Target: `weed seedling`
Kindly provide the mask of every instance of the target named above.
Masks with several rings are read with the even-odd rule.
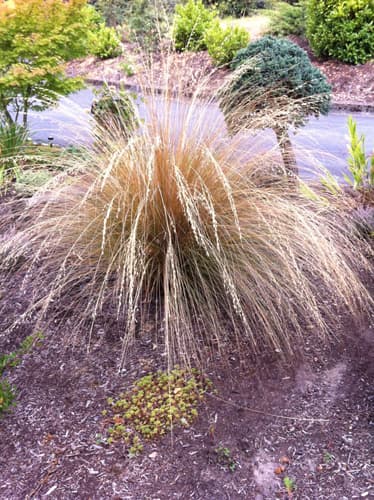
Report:
[[[233,459],[232,454],[229,448],[225,447],[221,444],[216,448],[215,448],[214,452],[216,456],[216,462],[223,467],[233,473],[236,469],[238,464],[234,458]]]
[[[334,456],[330,453],[326,451],[325,452],[323,456],[323,460],[325,464],[329,464],[334,460]]]
[[[297,488],[296,487],[295,480],[291,479],[290,477],[286,476],[283,480],[284,487],[286,488],[287,493],[290,499],[292,496],[293,491]]]

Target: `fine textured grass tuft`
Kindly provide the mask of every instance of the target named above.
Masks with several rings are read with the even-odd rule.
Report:
[[[222,119],[213,127],[211,106],[193,100],[188,104],[181,100],[149,96],[144,100],[148,116],[130,139],[119,130],[101,130],[92,149],[69,160],[66,153],[60,161],[73,164],[76,172],[70,182],[32,198],[19,218],[24,228],[3,245],[3,264],[8,265],[19,255],[27,256],[25,284],[33,290],[33,310],[39,310],[40,317],[58,320],[60,303],[69,313],[69,331],[83,335],[87,329],[87,320],[93,326],[98,316],[118,320],[123,330],[123,362],[128,349],[147,328],[151,319],[170,360],[187,363],[206,362],[206,348],[225,354],[234,351],[257,353],[267,350],[289,356],[311,336],[311,323],[319,339],[324,339],[329,331],[328,325],[336,323],[336,304],[354,313],[365,308],[369,300],[356,271],[357,267],[366,265],[357,250],[356,242],[337,215],[300,195],[294,185],[272,174],[271,156],[240,154],[235,148],[235,140],[227,137]]]

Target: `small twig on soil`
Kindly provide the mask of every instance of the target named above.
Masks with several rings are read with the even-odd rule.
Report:
[[[40,491],[45,484],[47,483],[50,478],[56,471],[60,461],[58,457],[56,457],[52,462],[46,472],[38,482],[36,486],[30,494],[26,495],[26,500],[30,500],[36,496]]]
[[[283,419],[290,420],[304,421],[311,422],[329,422],[329,419],[317,418],[309,417],[303,417],[287,416],[275,414],[255,409],[239,405],[233,402],[219,397],[211,393],[206,393],[206,395],[210,396],[215,399],[216,399],[236,408],[254,413],[260,414],[266,416]]]

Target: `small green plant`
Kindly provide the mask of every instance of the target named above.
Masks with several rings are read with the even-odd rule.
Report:
[[[211,385],[210,380],[203,376],[195,369],[188,371],[177,367],[169,372],[158,371],[145,376],[136,382],[132,390],[126,393],[120,394],[119,400],[108,399],[110,410],[103,410],[103,415],[111,424],[108,430],[108,444],[120,439],[128,445],[128,450],[130,457],[142,452],[144,440],[151,440],[161,437],[170,431],[172,427],[179,426],[188,427],[198,416],[198,405],[203,400],[204,394]]]
[[[30,352],[34,345],[38,343],[44,339],[42,332],[37,332],[37,333],[27,336],[22,342],[17,350],[12,352],[9,354],[0,355],[0,375],[2,375],[5,370],[11,367],[15,367],[21,362],[22,356]]]
[[[130,77],[134,75],[136,71],[133,64],[132,64],[128,62],[123,62],[119,65],[121,69],[125,74],[126,76]]]
[[[325,451],[323,456],[323,460],[325,464],[329,464],[334,460],[334,456],[330,453],[327,451]]]
[[[119,56],[122,52],[120,38],[117,32],[114,28],[108,27],[104,25],[100,25],[100,26],[96,31],[89,33],[89,41],[90,53],[94,55],[100,59],[106,59],[113,58]]]
[[[188,0],[187,4],[177,4],[175,10],[175,14],[173,35],[176,50],[181,51],[189,50],[190,51],[196,51],[205,50],[207,47],[205,37],[206,31],[211,27],[213,22],[216,17],[216,11],[205,7],[202,0]]]
[[[283,478],[283,483],[289,497],[293,496],[292,495],[292,494],[296,488],[296,485],[295,480],[291,479],[291,478],[287,476]]]
[[[7,410],[14,404],[15,394],[14,390],[10,385],[7,380],[1,379],[0,380],[0,415]]]
[[[222,27],[218,19],[216,19],[206,31],[204,35],[205,43],[209,54],[217,65],[223,65],[231,62],[238,50],[243,48],[249,43],[249,34],[246,29],[236,26],[230,26],[226,28]]]
[[[231,472],[235,472],[236,469],[238,465],[237,461],[232,457],[232,454],[229,448],[224,446],[221,444],[214,449],[215,457],[217,464],[218,464]]]
[[[348,169],[352,176],[353,180],[345,174],[344,178],[355,190],[359,189],[372,188],[374,187],[374,154],[367,158],[365,150],[365,139],[364,135],[359,135],[357,131],[357,122],[349,115],[348,120],[349,141],[348,148],[349,155],[348,162]]]
[[[6,369],[17,366],[21,361],[22,356],[29,352],[35,344],[37,342],[43,339],[42,333],[38,331],[38,333],[28,336],[24,339],[17,350],[8,354],[0,355],[0,377]],[[0,381],[0,414],[9,409],[14,404],[15,394],[15,390],[6,379],[2,378]]]

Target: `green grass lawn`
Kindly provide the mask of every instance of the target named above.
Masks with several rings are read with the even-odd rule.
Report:
[[[271,9],[260,9],[254,10],[252,15],[244,17],[239,18],[227,17],[221,20],[223,26],[226,27],[231,25],[236,26],[244,27],[250,34],[252,41],[260,38],[265,35],[274,14],[284,2],[276,2]]]
[[[264,35],[270,23],[271,18],[269,14],[262,12],[249,17],[235,18],[230,17],[222,19],[222,25],[225,27],[230,26],[237,26],[245,28],[250,34],[252,40],[257,39]]]

